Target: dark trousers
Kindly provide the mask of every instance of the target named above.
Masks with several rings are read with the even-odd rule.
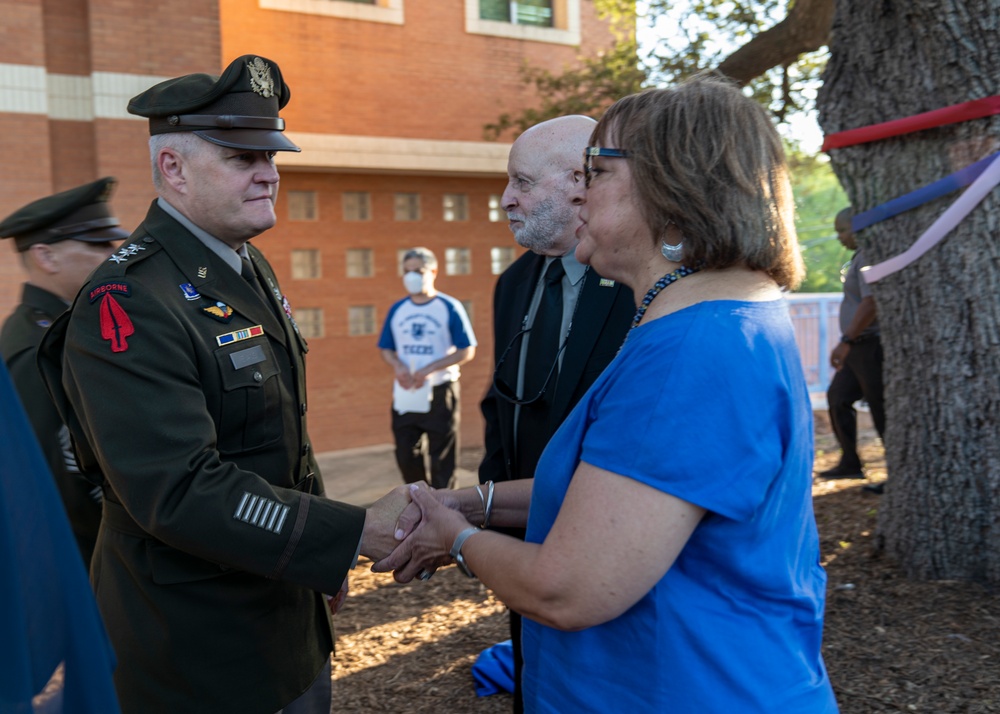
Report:
[[[329,659],[313,683],[302,695],[275,714],[329,714],[332,703],[332,667]]]
[[[856,413],[853,404],[862,397],[868,404],[874,425],[880,437],[884,437],[885,419],[882,372],[883,352],[880,340],[876,335],[851,345],[844,365],[835,375],[828,390],[827,397],[831,426],[842,450],[840,466],[860,469],[862,465],[857,450],[857,426]]]
[[[427,480],[434,489],[454,488],[456,459],[459,443],[460,413],[459,409],[460,391],[458,382],[448,382],[433,388],[431,407],[429,413],[410,413],[400,414],[392,410],[392,429],[396,445],[395,454],[397,463],[406,484]],[[424,435],[426,435],[426,449],[430,462],[430,479],[426,477]]]

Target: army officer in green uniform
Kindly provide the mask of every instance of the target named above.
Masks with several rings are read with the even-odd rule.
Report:
[[[0,329],[0,350],[59,491],[85,564],[90,564],[101,516],[101,496],[99,480],[91,482],[80,472],[69,441],[69,435],[50,398],[36,366],[36,352],[45,331],[68,307],[89,275],[128,235],[112,212],[108,201],[116,183],[112,177],[105,178],[37,200],[19,209],[0,222],[0,238],[11,238],[27,275],[22,291],[22,300]]]
[[[141,225],[82,288],[68,317],[55,322],[42,348],[47,382],[62,385],[67,422],[77,438],[81,459],[94,462],[106,477],[104,517],[90,577],[118,659],[114,682],[125,714],[329,712],[332,635],[324,594],[338,594],[358,554],[379,559],[394,547],[393,529],[408,496],[400,487],[367,510],[326,499],[306,428],[305,344],[270,264],[248,240],[274,226],[279,175],[273,162],[276,151],[296,151],[278,115],[291,96],[276,62],[250,54],[233,61],[221,75],[193,74],[159,83],[130,101],[128,111],[148,119],[154,182],[158,194]]]

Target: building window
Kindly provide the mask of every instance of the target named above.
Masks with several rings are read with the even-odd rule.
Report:
[[[296,308],[294,314],[295,320],[301,334],[305,339],[316,338],[321,338],[325,336],[324,321],[324,311],[320,308]]]
[[[371,219],[371,201],[369,192],[343,192],[343,217],[345,221],[367,221]]]
[[[318,216],[317,195],[315,191],[287,191],[288,217],[290,221],[318,221]]]
[[[489,221],[492,222],[501,222],[506,216],[506,212],[502,209],[501,202],[501,195],[489,195],[488,209]]]
[[[464,0],[466,13],[465,29],[467,33],[496,36],[524,40],[578,46],[581,41],[581,0]]]
[[[403,5],[405,0],[258,0],[258,4],[261,9],[329,16],[355,20],[401,25],[404,21]]]
[[[310,249],[308,250],[295,250],[291,251],[291,270],[293,279],[303,280],[318,279],[322,277],[321,266],[321,255],[319,250]]]
[[[373,251],[370,249],[348,249],[346,252],[346,273],[348,278],[361,278],[372,277],[374,273],[373,264]]]
[[[397,221],[418,221],[420,218],[420,195],[417,193],[396,193],[394,196],[394,219]]]
[[[487,20],[492,20],[522,25],[530,25],[542,27],[553,27],[553,15],[552,0],[479,0],[480,19]]]
[[[502,273],[511,265],[515,258],[515,251],[513,247],[493,247],[490,252],[491,260],[491,274],[498,275]]]
[[[443,220],[448,222],[468,220],[468,207],[467,196],[464,194],[444,194],[443,201]]]
[[[376,330],[375,317],[375,310],[374,306],[352,306],[348,308],[348,334],[351,336],[374,335]]]
[[[445,271],[447,275],[466,275],[471,274],[471,252],[469,248],[447,248],[445,251]]]

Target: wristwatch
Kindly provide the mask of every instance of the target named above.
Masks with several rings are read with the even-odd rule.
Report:
[[[455,540],[450,552],[450,556],[454,559],[461,570],[466,576],[472,578],[476,577],[470,569],[461,553],[461,550],[466,540],[472,535],[481,531],[480,527],[469,527],[459,533]]]
[[[847,337],[847,336],[842,334],[840,340],[840,342],[850,345],[854,344],[855,340]]]

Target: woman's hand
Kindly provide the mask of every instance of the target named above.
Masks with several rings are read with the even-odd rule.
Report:
[[[452,492],[445,490],[425,490],[411,484],[411,504],[400,516],[397,526],[397,536],[404,534],[405,539],[391,554],[371,566],[374,572],[394,572],[394,578],[401,583],[409,582],[423,572],[430,573],[451,561],[450,550],[457,534],[470,525],[462,513],[452,509],[458,507],[459,500]]]

